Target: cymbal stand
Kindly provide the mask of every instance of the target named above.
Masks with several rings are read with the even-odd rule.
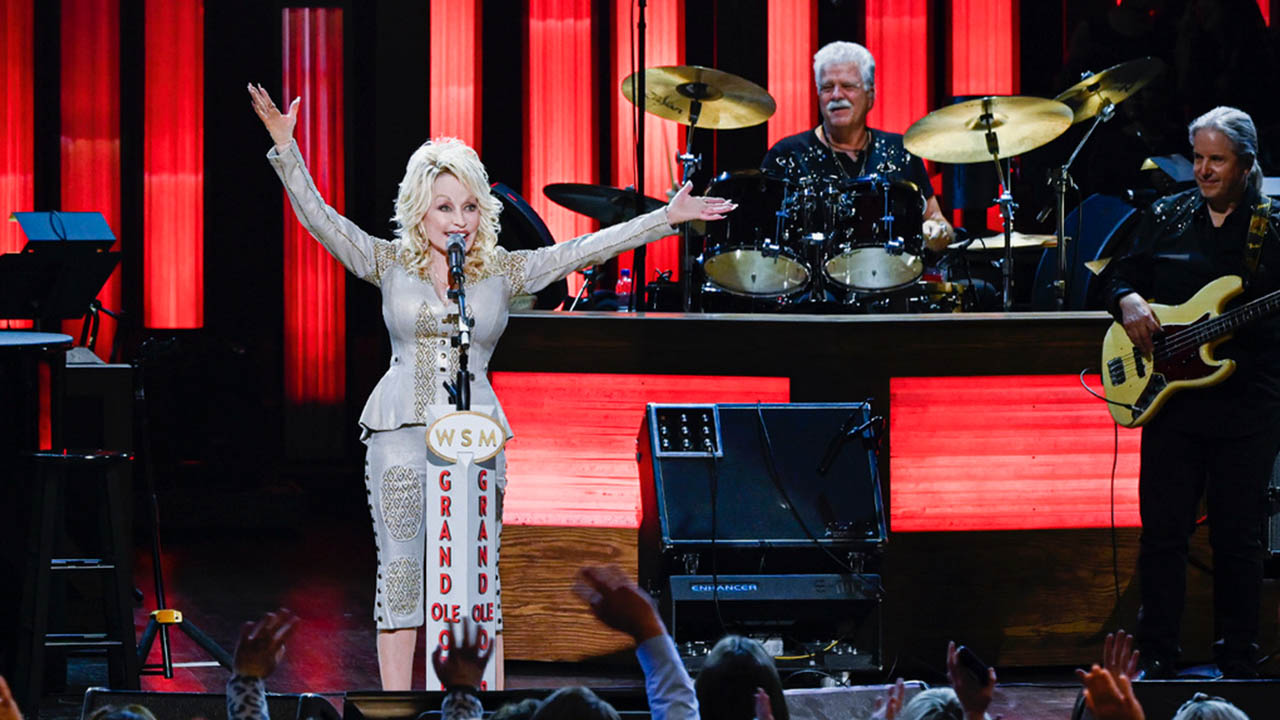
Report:
[[[692,144],[695,127],[700,115],[702,104],[701,100],[709,96],[707,85],[701,83],[689,83],[677,89],[681,94],[691,98],[690,115],[684,152],[676,156],[681,168],[680,186],[683,186],[702,165],[702,155],[692,153]],[[692,284],[693,256],[691,250],[690,223],[686,222],[681,225],[680,237],[682,306],[684,312],[691,312],[693,291]]]
[[[646,75],[645,54],[647,27],[645,20],[647,0],[638,0],[637,5],[636,59],[638,71],[635,87],[635,97],[640,100],[635,103],[636,195],[635,199],[634,216],[639,217],[643,211],[643,201],[645,193],[645,151],[646,119],[644,105],[646,94]],[[642,310],[645,306],[646,246],[641,245],[633,250],[632,290],[628,305],[630,311]]]
[[[1064,310],[1068,289],[1067,259],[1068,255],[1065,231],[1066,195],[1068,191],[1076,186],[1069,172],[1070,167],[1093,133],[1101,123],[1109,121],[1115,115],[1116,105],[1106,99],[1089,128],[1065,163],[1054,170],[1049,183],[1054,187],[1056,203],[1057,278],[1054,284],[1055,300],[1055,309]]]
[[[998,137],[993,127],[993,116],[991,112],[991,98],[983,98],[983,113],[979,120],[986,128],[985,138],[988,150],[996,166],[1001,190],[996,202],[1001,208],[1003,231],[1005,241],[1002,265],[1003,289],[1003,310],[1008,313],[1012,308],[1012,230],[1015,205],[1003,166],[1000,161]]]

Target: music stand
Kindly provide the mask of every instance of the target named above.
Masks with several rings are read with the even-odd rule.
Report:
[[[100,212],[14,212],[10,219],[19,223],[28,241],[21,252],[0,255],[0,317],[11,319],[34,319],[38,324],[42,321],[79,318],[90,312],[91,303],[121,258],[121,253],[109,251],[116,239]]]

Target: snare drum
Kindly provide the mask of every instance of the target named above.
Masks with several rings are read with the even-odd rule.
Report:
[[[722,221],[708,224],[706,246],[702,263],[708,282],[727,292],[752,297],[777,297],[801,291],[809,283],[810,271],[798,239],[793,240],[783,218],[778,214],[788,196],[786,181],[767,176],[756,170],[721,175],[707,191],[707,195],[731,199],[739,207]]]
[[[849,181],[832,211],[835,226],[829,233],[824,271],[831,281],[847,289],[859,291],[885,291],[909,286],[922,276],[923,226],[924,199],[915,183],[873,175]]]

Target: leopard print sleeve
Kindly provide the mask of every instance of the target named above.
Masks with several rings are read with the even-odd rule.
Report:
[[[228,681],[226,689],[227,720],[269,720],[268,708],[266,698],[265,682],[262,678],[233,675]]]

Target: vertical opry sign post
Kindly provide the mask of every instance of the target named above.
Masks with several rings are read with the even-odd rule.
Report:
[[[434,420],[427,428],[428,465],[427,498],[427,550],[425,582],[427,647],[429,652],[438,644],[448,653],[449,628],[467,619],[479,629],[481,648],[488,648],[495,638],[497,610],[496,591],[498,534],[497,518],[496,459],[506,439],[506,430],[486,412],[492,408],[477,406],[477,410],[456,411],[453,406],[434,406],[429,410]],[[496,680],[496,662],[487,664],[481,689],[494,688]],[[429,659],[426,665],[426,689],[442,688]],[[459,626],[454,636],[463,636]]]

